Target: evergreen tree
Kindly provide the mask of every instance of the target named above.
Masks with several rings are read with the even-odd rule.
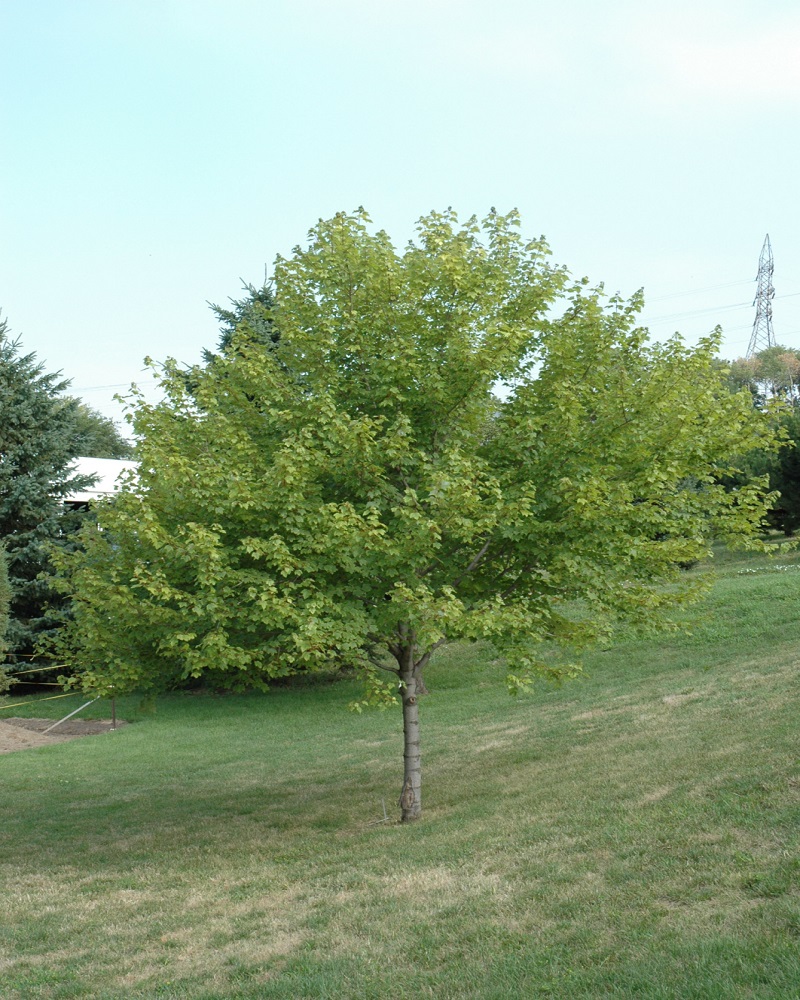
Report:
[[[49,568],[47,550],[51,543],[63,544],[79,525],[80,514],[63,511],[63,499],[71,493],[92,484],[91,477],[73,475],[70,467],[78,453],[76,423],[78,401],[61,395],[69,384],[59,373],[46,373],[34,353],[21,354],[19,340],[10,339],[5,320],[0,321],[0,537],[5,538],[11,589],[10,619],[6,633],[7,649],[13,654],[30,654],[38,637],[56,626],[57,607],[64,602],[41,575]]]
[[[245,344],[271,348],[278,342],[279,335],[274,322],[275,298],[272,289],[266,282],[259,288],[247,282],[242,285],[246,295],[240,299],[230,299],[231,308],[227,308],[213,303],[207,303],[220,323],[220,334],[217,346],[218,353],[204,348],[202,354],[204,365],[210,366],[220,362]],[[194,394],[198,386],[197,373],[191,370],[185,370],[179,375],[190,394]],[[240,347],[234,347],[234,340]]]
[[[278,335],[273,319],[275,301],[273,291],[266,282],[259,288],[246,282],[243,286],[246,296],[238,300],[230,299],[232,308],[225,308],[209,302],[210,308],[220,322],[220,336],[217,349],[224,355],[230,351],[235,333],[251,342],[268,347],[277,343]],[[218,356],[205,349],[203,355],[207,364]]]

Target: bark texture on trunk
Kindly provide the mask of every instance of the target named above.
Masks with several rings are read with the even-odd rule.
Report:
[[[436,647],[442,643],[443,639],[421,655],[416,643],[416,637],[412,629],[401,623],[398,627],[398,642],[389,647],[398,664],[397,674],[400,680],[400,691],[402,702],[404,730],[404,780],[399,801],[402,823],[418,820],[422,812],[421,787],[421,773],[419,697],[427,692],[421,675]]]
[[[421,794],[421,765],[417,679],[413,669],[401,674],[402,687],[401,691],[404,727],[404,783],[399,803],[402,823],[418,819],[422,813]]]

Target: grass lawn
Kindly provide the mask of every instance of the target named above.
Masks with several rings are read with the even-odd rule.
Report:
[[[724,556],[713,594],[696,613],[693,633],[636,641],[586,657],[587,676],[558,689],[542,686],[530,696],[512,700],[485,648],[444,649],[425,676],[431,693],[422,703],[424,819],[416,825],[380,824],[383,798],[394,818],[402,773],[401,713],[347,713],[359,687],[348,682],[250,697],[170,696],[150,715],[126,701],[118,712],[134,724],[114,733],[0,757],[0,998],[20,998],[518,998],[800,998],[800,772],[798,768],[798,660],[800,656],[800,559],[800,555],[778,559]],[[70,700],[20,707],[7,714],[61,717]]]

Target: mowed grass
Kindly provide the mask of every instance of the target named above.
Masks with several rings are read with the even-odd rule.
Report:
[[[644,639],[588,656],[584,679],[515,700],[504,691],[502,668],[485,648],[448,647],[427,672],[431,694],[423,701],[424,819],[417,825],[382,824],[382,799],[394,818],[402,768],[400,711],[354,715],[345,709],[359,688],[350,682],[250,696],[171,695],[150,715],[125,702],[118,711],[133,723],[119,732],[0,757],[1,998],[209,998],[721,998],[800,998],[800,773],[798,769],[798,662],[800,651],[800,555],[768,559],[723,556],[715,591],[694,614],[694,632]],[[64,715],[68,700],[40,703],[7,714]]]

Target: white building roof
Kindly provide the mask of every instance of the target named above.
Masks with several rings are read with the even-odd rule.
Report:
[[[109,459],[89,457],[78,457],[75,461],[75,470],[77,474],[96,477],[96,482],[86,489],[77,491],[66,497],[64,502],[71,503],[85,503],[112,494],[118,487],[118,479],[123,473],[137,468],[137,463],[130,460]]]

